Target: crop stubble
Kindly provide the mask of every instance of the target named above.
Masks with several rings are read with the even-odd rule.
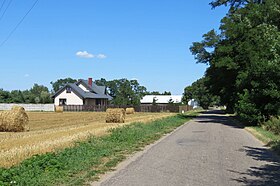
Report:
[[[174,115],[170,113],[137,113],[133,115],[126,115],[126,123],[115,124],[117,123],[106,123],[105,121],[106,113],[100,112],[66,112],[62,113],[44,112],[28,112],[30,131],[18,133],[10,132],[0,132],[0,167],[9,167],[16,164],[29,157],[36,154],[40,154],[57,150],[73,145],[75,141],[83,140],[92,135],[99,136],[107,134],[108,129],[118,127],[129,124],[133,122],[146,122],[169,116]]]

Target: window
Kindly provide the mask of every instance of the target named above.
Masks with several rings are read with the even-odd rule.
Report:
[[[72,90],[71,87],[67,87],[66,89],[66,93],[71,93]]]
[[[59,105],[66,105],[67,103],[66,99],[59,99]]]

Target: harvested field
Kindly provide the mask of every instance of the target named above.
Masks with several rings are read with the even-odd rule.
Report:
[[[44,153],[71,146],[73,142],[86,139],[89,135],[94,135],[98,136],[106,134],[108,129],[117,127],[129,124],[133,122],[146,122],[154,120],[173,115],[172,113],[138,113],[126,116],[126,122],[118,124],[114,123],[106,123],[105,121],[106,113],[86,112],[66,112],[62,113],[48,112],[28,112],[30,132],[15,133],[7,132],[0,132],[0,167],[9,167],[18,163],[27,158],[32,156],[32,155]]]

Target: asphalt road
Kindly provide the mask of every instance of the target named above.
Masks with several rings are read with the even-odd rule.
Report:
[[[126,166],[116,171],[113,175],[104,178],[98,183],[93,184],[105,186],[149,186],[156,185],[165,186],[173,185],[177,186],[216,185],[226,186],[235,185],[250,185],[254,186],[259,185],[280,185],[280,161],[279,157],[270,152],[263,144],[242,128],[232,124],[232,121],[226,116],[221,114],[217,111],[213,111],[202,114],[192,121],[188,122],[173,133],[162,140],[135,159],[130,161]]]

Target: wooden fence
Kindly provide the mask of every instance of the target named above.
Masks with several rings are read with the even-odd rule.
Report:
[[[88,111],[101,112],[105,112],[107,108],[129,108],[133,107],[134,108],[136,112],[167,112],[180,113],[188,111],[193,109],[192,107],[187,105],[188,106],[169,105],[149,105],[131,106],[120,106],[112,105],[102,106],[96,105],[98,106],[88,105],[64,105],[63,107],[63,111],[70,111],[75,112]]]

